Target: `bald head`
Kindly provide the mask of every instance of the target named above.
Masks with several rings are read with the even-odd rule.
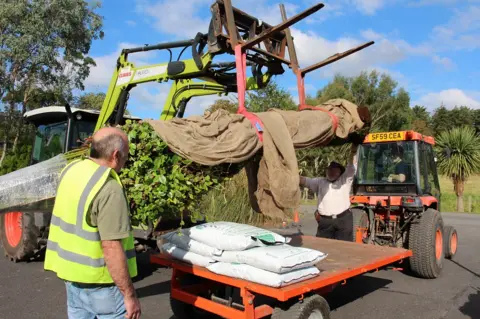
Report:
[[[121,129],[113,127],[106,127],[99,130],[93,135],[91,149],[90,157],[101,164],[112,168],[119,172],[124,165],[128,157],[129,147],[128,137]]]

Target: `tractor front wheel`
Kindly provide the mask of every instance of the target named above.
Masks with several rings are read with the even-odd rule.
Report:
[[[0,239],[6,255],[10,260],[14,262],[27,260],[35,254],[38,246],[37,240],[39,236],[39,231],[34,222],[34,217],[32,213],[16,212],[9,212],[0,214]]]
[[[438,211],[429,208],[418,218],[411,222],[410,226],[408,242],[408,248],[412,250],[413,255],[410,259],[410,267],[414,274],[422,278],[430,279],[437,278],[440,274],[443,267],[444,256],[443,241],[444,226],[442,217]]]

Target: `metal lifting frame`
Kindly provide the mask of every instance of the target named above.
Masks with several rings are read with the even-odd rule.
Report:
[[[320,62],[302,69],[299,65],[293,40],[289,27],[323,8],[325,4],[319,3],[304,11],[288,19],[284,6],[280,3],[280,8],[283,22],[273,27],[265,23],[260,25],[258,20],[233,7],[230,0],[217,0],[211,8],[212,14],[212,22],[217,38],[223,38],[235,54],[235,58],[237,74],[238,112],[248,118],[257,131],[258,137],[262,140],[263,125],[260,119],[245,108],[246,74],[247,51],[251,50],[268,58],[272,61],[284,63],[296,74],[299,99],[299,110],[311,108],[305,104],[305,94],[304,79],[306,74],[344,58],[373,44],[374,40],[341,53],[335,54]],[[289,60],[285,56],[285,48],[288,48]],[[260,48],[260,43],[264,44],[266,51]],[[242,37],[239,31],[244,31],[246,35]],[[227,30],[227,35],[223,34],[223,28]]]

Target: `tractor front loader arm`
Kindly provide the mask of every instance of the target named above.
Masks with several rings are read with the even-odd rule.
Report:
[[[130,90],[140,84],[151,82],[163,83],[173,80],[170,91],[160,118],[165,121],[176,116],[183,116],[185,105],[192,97],[235,92],[237,88],[236,82],[232,81],[235,75],[216,70],[214,67],[228,65],[229,63],[212,64],[214,55],[208,52],[204,54],[200,53],[206,43],[201,41],[204,36],[199,33],[194,40],[182,41],[130,49],[124,49],[118,58],[116,67],[111,79],[109,86],[95,129],[96,131],[106,124],[117,124],[122,119]],[[192,54],[193,58],[189,59],[174,61],[159,64],[137,67],[131,62],[127,60],[129,54],[154,50],[167,50],[184,46],[192,46]],[[248,78],[247,83],[247,89],[254,90],[265,86],[270,80],[272,76],[269,71],[259,76]],[[193,82],[194,78],[204,80],[203,82]]]

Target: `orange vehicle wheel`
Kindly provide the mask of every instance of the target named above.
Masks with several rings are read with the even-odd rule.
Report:
[[[446,226],[444,229],[444,234],[443,238],[444,246],[444,250],[445,258],[451,259],[456,255],[458,246],[458,235],[456,229],[452,226]]]
[[[353,236],[352,241],[359,243],[367,243],[368,239],[369,231],[368,233],[369,225],[369,220],[368,215],[365,210],[356,208],[352,208],[353,222]]]
[[[409,231],[408,242],[408,248],[413,251],[413,255],[410,259],[410,267],[414,274],[422,278],[432,279],[438,277],[443,269],[444,253],[444,229],[443,220],[439,212],[433,209],[427,209],[415,220],[411,222]]]
[[[15,262],[27,259],[35,253],[37,246],[38,230],[36,226],[35,226],[33,214],[21,212],[9,212],[0,214],[0,239],[4,249],[6,256]]]

